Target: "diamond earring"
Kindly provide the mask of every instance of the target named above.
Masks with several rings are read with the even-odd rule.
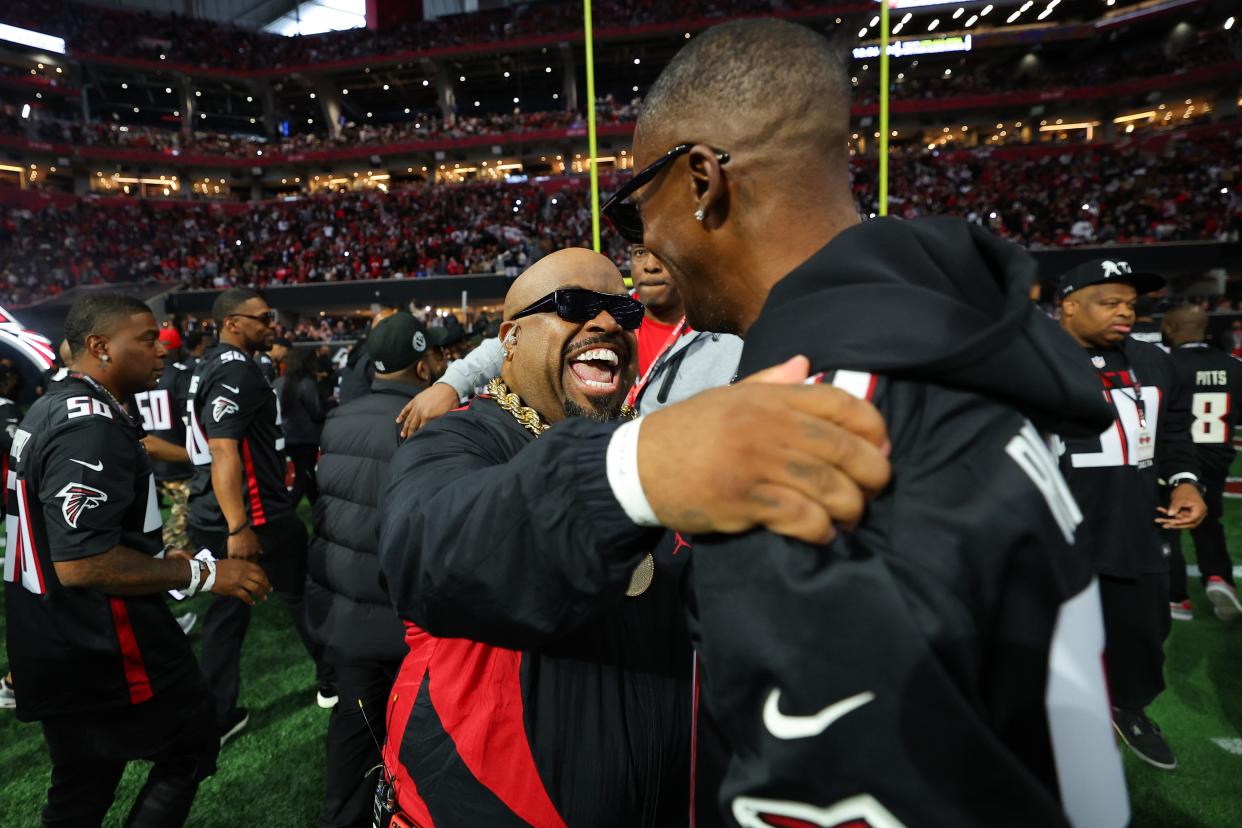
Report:
[[[700,208],[695,211],[694,217],[697,221],[701,222],[704,220],[705,216],[704,210]]]

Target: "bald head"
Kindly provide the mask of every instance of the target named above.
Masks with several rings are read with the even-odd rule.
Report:
[[[1162,325],[1162,334],[1167,343],[1173,347],[1193,342],[1199,342],[1205,339],[1208,320],[1208,315],[1200,306],[1187,304],[1172,309],[1166,313]]]
[[[683,141],[715,142],[734,153],[764,146],[780,145],[788,150],[813,155],[817,163],[827,151],[840,158],[845,158],[851,92],[840,55],[823,36],[799,24],[776,20],[762,19],[731,22],[708,29],[685,46],[668,64],[644,100],[636,130],[635,145],[656,142],[670,146]]]
[[[571,287],[580,287],[606,293],[620,294],[625,292],[624,281],[617,267],[606,257],[585,248],[568,248],[545,256],[527,269],[511,285],[505,299],[504,320],[511,320],[513,315],[556,290]]]

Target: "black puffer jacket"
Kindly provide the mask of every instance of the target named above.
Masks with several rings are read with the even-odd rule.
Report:
[[[314,507],[315,538],[311,542],[308,561],[307,608],[311,630],[325,645],[355,660],[370,659],[400,661],[406,653],[402,626],[380,584],[377,556],[377,505],[388,479],[389,463],[400,443],[395,418],[407,402],[423,389],[419,386],[378,380],[371,385],[371,392],[330,412],[323,429],[318,474],[320,497]]]

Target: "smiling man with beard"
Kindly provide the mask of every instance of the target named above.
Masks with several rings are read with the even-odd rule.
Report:
[[[526,271],[510,288],[500,333],[505,363],[484,397],[420,430],[396,452],[381,515],[379,552],[386,590],[404,624],[409,650],[390,697],[385,765],[394,790],[390,801],[416,825],[661,826],[684,822],[689,806],[692,657],[681,605],[680,572],[687,554],[649,518],[631,516],[613,479],[627,464],[622,429],[633,428],[665,464],[683,468],[680,486],[651,486],[649,510],[670,515],[663,523],[678,531],[705,524],[722,531],[742,531],[757,522],[764,491],[783,497],[769,484],[744,481],[778,481],[798,459],[817,466],[825,490],[841,491],[850,477],[865,491],[881,487],[886,473],[873,409],[855,400],[832,397],[849,410],[807,416],[808,392],[832,390],[774,383],[713,390],[641,420],[625,423],[624,399],[635,376],[636,336],[644,308],[626,294],[620,274],[607,258],[583,249],[554,252]],[[794,434],[832,427],[826,420],[841,422],[865,437],[844,458],[804,453],[817,440],[771,441],[761,435],[760,423],[786,424]],[[765,377],[792,383],[805,376],[805,361],[794,361],[795,376]],[[740,486],[750,493],[739,498],[728,494]]]

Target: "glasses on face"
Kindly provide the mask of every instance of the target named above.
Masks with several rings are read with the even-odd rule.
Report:
[[[643,244],[643,222],[637,205],[631,203],[627,200],[640,188],[652,180],[666,167],[680,156],[690,151],[696,144],[684,143],[674,147],[635,175],[609,198],[600,210],[625,240],[635,244]],[[720,149],[712,148],[719,163],[724,164],[730,160],[729,153]]]
[[[568,288],[554,291],[513,315],[514,320],[537,313],[554,312],[564,321],[582,324],[594,318],[605,309],[624,330],[635,330],[640,326],[644,313],[644,305],[627,295],[608,294],[580,288]]]
[[[236,313],[228,314],[231,316],[243,317],[257,321],[269,326],[273,325],[276,320],[276,311],[270,310],[262,314],[257,315],[253,314]]]

